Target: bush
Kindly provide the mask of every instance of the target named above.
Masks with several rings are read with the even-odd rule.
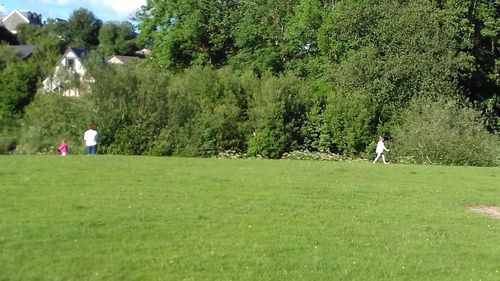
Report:
[[[401,162],[408,162],[430,164],[459,165],[488,166],[499,165],[500,137],[488,133],[478,118],[478,114],[473,110],[463,106],[454,100],[442,100],[438,101],[427,98],[420,98],[413,101],[407,109],[402,113],[400,121],[393,126],[392,135],[394,140],[393,145],[394,156]]]
[[[29,154],[40,153],[46,154],[57,153],[57,146],[62,139],[67,139],[70,149],[70,154],[79,154],[84,152],[83,133],[90,118],[88,104],[84,99],[78,98],[65,97],[55,94],[38,94],[30,105],[26,108],[26,112],[22,121],[19,145],[16,150],[20,153],[25,153]]]
[[[16,119],[22,117],[25,107],[31,102],[36,91],[36,85],[38,77],[38,68],[32,63],[23,62],[15,64],[9,64],[2,70],[0,70],[0,121],[7,119]]]
[[[248,101],[247,90],[243,88],[243,83],[240,75],[229,68],[217,70],[204,69],[210,73],[204,75],[212,80],[205,81],[200,89],[198,98],[201,102],[199,109],[194,120],[194,124],[200,138],[198,154],[204,156],[216,155],[221,152],[231,150],[241,151],[245,149],[246,143],[247,128],[246,123],[248,121],[247,112],[247,107]],[[196,77],[192,77],[185,82],[190,83]]]
[[[263,77],[261,83],[261,88],[252,93],[250,98],[249,115],[249,119],[250,125],[253,131],[248,142],[248,155],[260,155],[266,158],[280,158],[284,152],[296,150],[304,144],[304,132],[303,127],[311,106],[311,92],[307,85],[304,81],[293,76],[273,77]]]
[[[12,153],[15,149],[17,144],[18,138],[18,134],[19,128],[16,120],[2,120],[0,123],[0,154],[8,154]]]
[[[100,151],[105,153],[134,155],[149,154],[152,144],[167,121],[169,110],[166,106],[165,92],[169,82],[169,73],[159,73],[143,64],[134,64],[111,66],[104,68],[98,65],[92,69],[92,76],[97,77],[92,86],[92,93],[88,96],[96,116],[95,123],[100,134]]]
[[[343,155],[352,156],[356,156],[361,154],[365,151],[372,140],[374,134],[372,125],[374,116],[374,108],[371,103],[369,97],[360,92],[333,92],[328,99],[326,110],[323,114],[327,129],[325,132],[328,136],[323,138],[330,139],[329,150]]]

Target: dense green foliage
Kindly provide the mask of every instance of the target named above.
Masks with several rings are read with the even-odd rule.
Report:
[[[33,154],[38,152],[45,153],[56,153],[58,144],[65,138],[70,148],[69,153],[74,154],[84,153],[84,149],[81,131],[91,119],[88,103],[84,100],[76,99],[65,97],[55,94],[46,94],[44,95],[37,95],[35,99],[27,108],[21,126],[21,135],[17,151],[21,153]]]
[[[162,157],[86,156],[0,156],[1,176],[0,195],[0,264],[2,279],[12,281],[89,280],[291,280],[413,281],[418,280],[454,281],[459,280],[497,280],[499,276],[500,244],[500,220],[476,214],[468,208],[477,205],[499,206],[499,168],[453,167],[405,165],[375,165],[364,163],[243,159],[227,160]]]
[[[102,21],[96,17],[91,11],[83,8],[81,8],[74,11],[70,16],[67,23],[67,33],[70,37],[69,40],[71,45],[85,48],[89,48],[96,47],[99,43],[98,34],[99,36],[99,31],[102,25]]]
[[[500,143],[497,137],[488,134],[477,121],[476,112],[455,102],[446,100],[434,101],[426,99],[421,99],[413,102],[402,114],[401,120],[392,130],[395,142],[393,151],[405,161],[416,163],[423,163],[432,164],[437,163],[455,165],[474,165],[481,166],[494,165],[500,161]]]
[[[133,25],[131,23],[125,22],[118,23],[112,22],[108,22],[103,24],[100,28],[98,37],[99,41],[99,48],[103,53],[107,55],[116,54],[128,55],[133,54],[136,48],[135,38],[136,36]]]
[[[23,112],[25,106],[30,103],[36,91],[37,79],[39,75],[38,69],[34,63],[21,61],[16,63],[7,63],[4,67],[0,69],[0,95],[0,121],[8,119],[14,119],[20,117]]]
[[[500,2],[496,1],[436,1],[422,0],[409,2],[392,0],[376,1],[321,1],[317,0],[251,1],[218,1],[206,6],[202,1],[179,0],[170,2],[150,1],[141,12],[141,39],[152,42],[153,62],[160,66],[176,70],[195,65],[215,66],[228,65],[244,71],[251,70],[259,76],[262,85],[271,84],[274,78],[264,74],[269,72],[279,75],[304,77],[310,94],[293,101],[302,104],[299,123],[295,118],[288,120],[279,118],[296,114],[293,107],[283,107],[279,92],[259,106],[259,112],[270,114],[264,130],[257,130],[255,137],[248,138],[248,153],[258,153],[268,157],[278,157],[284,152],[299,148],[341,153],[347,155],[363,155],[377,134],[392,135],[388,124],[403,116],[401,112],[414,98],[426,96],[432,99],[452,99],[460,103],[470,104],[481,113],[471,123],[481,122],[492,132],[498,132],[500,107],[499,96],[498,64],[500,51],[498,22]],[[285,127],[291,127],[300,134],[288,132]],[[266,88],[262,87],[259,91],[264,96]],[[279,113],[280,106],[289,112]],[[220,55],[220,48],[226,51]]]
[[[468,125],[439,127],[443,136],[449,137],[440,153],[447,154],[425,162],[479,165],[497,165],[499,157],[493,157],[500,130],[500,54],[499,1],[429,0],[403,1],[396,0],[332,1],[315,0],[243,1],[226,0],[220,1],[177,0],[173,1],[148,1],[137,15],[140,45],[152,50],[145,60],[117,68],[103,65],[98,56],[130,53],[136,48],[134,27],[128,23],[101,23],[89,10],[77,9],[67,22],[51,21],[42,28],[25,27],[18,36],[22,42],[36,42],[51,59],[55,51],[73,41],[96,50],[86,64],[92,81],[91,94],[81,99],[88,103],[89,113],[72,113],[79,120],[93,119],[101,132],[101,153],[200,156],[214,155],[229,150],[248,155],[275,158],[296,150],[331,153],[352,157],[371,157],[376,137],[382,135],[397,142],[399,160],[416,156],[411,153],[414,146],[401,134],[414,135],[415,121],[431,135],[432,125],[414,111],[416,102],[423,108],[437,108],[435,101],[460,105],[459,112],[466,112]],[[482,148],[475,155],[488,161],[457,158],[465,153],[452,144],[460,142],[456,129],[463,135],[471,136],[469,146]],[[455,112],[435,109],[431,115],[440,120],[451,119]],[[38,63],[39,73],[46,74],[49,64]],[[2,108],[11,108],[5,102]]]

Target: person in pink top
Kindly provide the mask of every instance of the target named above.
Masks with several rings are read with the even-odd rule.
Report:
[[[59,151],[62,156],[63,156],[67,155],[68,151],[68,145],[65,139],[63,139],[58,148]]]

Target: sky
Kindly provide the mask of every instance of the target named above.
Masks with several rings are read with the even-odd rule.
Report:
[[[61,0],[0,0],[0,12],[4,17],[14,10],[27,11],[35,12],[42,15],[42,20],[45,21],[49,18],[55,18],[68,19],[74,10],[80,8],[85,8],[93,12],[96,17],[104,22],[111,21],[130,21],[130,16],[133,15],[136,9],[146,4],[146,0]]]

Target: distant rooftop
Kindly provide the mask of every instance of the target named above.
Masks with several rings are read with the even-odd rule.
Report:
[[[119,63],[126,64],[139,59],[138,57],[132,56],[112,55],[108,60],[109,63]]]
[[[34,51],[36,48],[36,46],[32,45],[11,45],[10,47],[14,49],[15,52],[20,55],[23,60],[31,56]]]
[[[43,25],[42,19],[42,15],[40,14],[29,11],[24,11],[14,10],[8,14],[2,13],[1,18],[2,16],[1,22],[11,33],[16,34],[18,25],[21,24],[27,23],[39,26]]]
[[[85,48],[70,47],[69,46],[68,51],[71,50],[74,52],[77,57],[81,58],[89,53],[89,50]]]

